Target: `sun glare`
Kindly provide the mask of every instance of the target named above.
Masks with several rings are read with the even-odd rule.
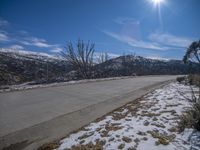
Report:
[[[163,0],[151,0],[154,5],[159,5],[163,2],[165,1]]]

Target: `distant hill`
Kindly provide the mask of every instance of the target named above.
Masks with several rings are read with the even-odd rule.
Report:
[[[53,56],[45,53],[41,53],[26,51],[6,49],[0,49],[0,85],[5,85],[18,84],[26,82],[33,82],[32,84],[42,83],[59,82],[73,80],[81,79],[77,72],[73,70],[73,69],[66,60],[61,57],[57,56]],[[143,75],[167,75],[172,74],[174,75],[178,74],[182,74],[195,73],[200,72],[200,67],[196,64],[193,63],[185,64],[180,60],[159,60],[146,58],[138,56],[126,55],[128,56],[122,56],[115,58],[109,60],[100,64],[94,65],[93,75],[92,78],[115,77],[120,76]]]
[[[200,67],[196,64],[193,63],[185,64],[180,60],[163,60],[151,59],[138,56],[128,55],[126,56],[122,56],[115,58],[109,60],[101,64],[99,64],[95,66],[98,73],[96,73],[104,77],[120,76],[135,75],[173,75],[182,74],[195,73],[199,73],[200,71]]]
[[[49,82],[60,81],[58,80],[64,80],[62,79],[66,73],[72,70],[72,69],[68,63],[64,60],[56,56],[49,55],[45,53],[41,53],[26,51],[6,49],[0,49],[0,85],[12,84],[16,84],[30,81],[45,82],[46,82],[47,79]]]

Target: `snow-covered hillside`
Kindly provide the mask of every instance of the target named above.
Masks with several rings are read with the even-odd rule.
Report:
[[[185,74],[189,73],[189,71],[197,72],[199,71],[198,67],[199,68],[197,64],[184,64],[183,61],[179,60],[170,60],[152,59],[139,56],[127,55],[126,56],[122,56],[112,59],[108,60],[108,61],[103,63],[96,66],[97,69],[101,74],[109,76],[117,76],[136,75],[154,75],[173,74]]]
[[[61,57],[52,55],[45,53],[41,53],[28,51],[12,49],[5,49],[1,48],[0,51],[0,86],[3,85],[20,84],[26,82],[35,81],[40,83],[47,82],[54,82],[64,80],[65,74],[69,72],[72,68],[70,66],[66,61],[66,60]]]
[[[79,75],[82,73],[75,71],[73,67],[63,57],[49,54],[22,50],[0,48],[0,85],[19,84],[26,82],[37,81],[40,83],[47,82],[45,83],[61,81],[77,80],[84,79]],[[125,56],[121,56],[114,58],[112,58],[102,63],[94,64],[91,73],[91,78],[103,78],[124,76],[141,75],[161,75],[197,73],[200,72],[198,64],[185,64],[180,60],[165,60],[145,58],[140,56],[127,55]],[[96,57],[94,55],[94,60]]]
[[[35,60],[48,61],[56,61],[63,60],[63,58],[61,56],[57,55],[52,55],[45,53],[40,52],[36,52],[25,50],[11,49],[1,48],[0,50],[0,54],[7,55],[7,56],[19,59]]]

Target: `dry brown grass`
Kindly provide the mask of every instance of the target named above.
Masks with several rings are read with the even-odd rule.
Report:
[[[178,128],[179,126],[179,131],[181,132],[186,128],[193,128],[198,130],[199,132],[200,130],[200,102],[193,104],[193,107],[180,116],[180,120],[179,124]]]
[[[153,131],[148,131],[149,135],[150,133],[152,137],[158,139],[158,141],[156,141],[156,145],[162,144],[163,145],[167,145],[172,141],[173,141],[176,136],[175,135],[175,134],[170,135],[166,134],[160,134],[159,132]]]
[[[40,150],[51,150],[55,149],[59,147],[59,144],[57,142],[53,142],[51,143],[45,144],[39,148],[37,149]]]
[[[192,128],[196,129],[200,131],[200,75],[189,75],[188,78],[189,83],[192,85],[197,85],[195,86],[199,87],[199,91],[197,92],[196,93],[197,95],[193,94],[196,92],[193,91],[192,86],[191,88],[192,98],[190,100],[192,103],[192,107],[190,108],[184,113],[180,116],[179,129],[180,133],[181,132],[186,128]]]
[[[177,132],[177,128],[176,127],[172,127],[168,129],[168,131],[173,132]]]
[[[132,139],[128,137],[124,136],[123,136],[122,140],[127,143],[133,142],[132,141]]]
[[[160,113],[156,113],[146,112],[147,113],[142,113],[141,116],[145,116],[150,117],[160,116],[161,114]]]
[[[91,142],[85,145],[81,145],[71,146],[73,147],[69,150],[103,150],[103,145],[100,144],[100,142],[96,142],[96,144],[94,144]]]
[[[166,128],[164,127],[166,126],[161,123],[154,123],[154,122],[150,124],[159,128]]]
[[[123,149],[125,146],[125,144],[123,143],[119,145],[118,148],[119,149]]]
[[[200,86],[200,75],[196,74],[191,74],[188,76],[188,80],[191,85],[193,85]]]

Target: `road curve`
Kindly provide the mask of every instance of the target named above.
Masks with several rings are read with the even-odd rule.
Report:
[[[4,93],[0,93],[0,148],[11,146],[15,146],[20,149],[34,149],[47,142],[60,138],[99,117],[122,105],[143,95],[157,86],[164,82],[175,79],[178,76],[142,76],[140,77],[136,77],[125,79],[113,80],[78,84],[63,86],[51,87]]]

